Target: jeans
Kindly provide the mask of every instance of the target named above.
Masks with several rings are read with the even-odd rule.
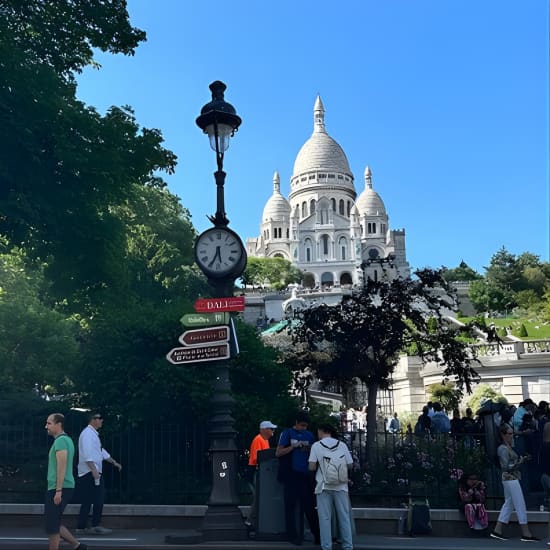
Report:
[[[324,490],[319,494],[317,494],[317,508],[319,517],[321,546],[322,550],[332,550],[332,511],[334,510],[336,514],[337,523],[343,550],[353,550],[351,522],[351,511],[348,491]]]
[[[103,476],[100,476],[100,484],[96,486],[91,472],[78,478],[77,484],[78,490],[78,494],[80,495],[81,505],[77,523],[77,529],[83,529],[87,527],[87,522],[90,511],[93,505],[92,523],[92,527],[98,526],[101,522],[104,500],[105,492]]]

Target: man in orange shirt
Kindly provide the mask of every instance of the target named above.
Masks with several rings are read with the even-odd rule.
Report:
[[[248,462],[249,476],[249,480],[252,486],[253,497],[253,501],[250,508],[250,512],[248,518],[245,523],[250,529],[255,529],[257,518],[257,499],[255,487],[256,483],[256,474],[258,466],[257,457],[258,451],[269,449],[269,441],[273,434],[277,426],[269,421],[262,421],[259,426],[259,433],[254,438],[251,443]]]

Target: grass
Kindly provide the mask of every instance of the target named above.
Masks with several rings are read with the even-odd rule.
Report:
[[[507,318],[489,318],[485,320],[487,325],[493,323],[498,327],[512,327],[512,334],[517,337],[519,337],[520,328],[522,324],[525,326],[528,336],[522,339],[530,340],[537,339],[546,339],[550,338],[550,323],[524,318],[516,318],[511,317]],[[472,317],[464,317],[459,319],[461,321],[465,323],[475,319]]]

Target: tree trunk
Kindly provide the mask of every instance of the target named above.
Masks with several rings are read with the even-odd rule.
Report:
[[[367,451],[368,463],[370,468],[374,468],[377,458],[377,449],[376,445],[377,435],[377,398],[378,384],[372,383],[367,386],[368,393],[367,398],[368,409],[367,412]]]

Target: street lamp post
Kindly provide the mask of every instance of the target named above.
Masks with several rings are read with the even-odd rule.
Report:
[[[241,240],[237,234],[228,228],[229,221],[225,212],[224,189],[226,174],[223,170],[223,159],[231,138],[241,124],[241,119],[236,113],[235,108],[224,100],[225,83],[216,80],[210,86],[212,100],[203,107],[195,123],[209,136],[211,148],[216,152],[217,170],[214,174],[217,192],[217,206],[215,214],[208,217],[214,226],[198,236],[195,246],[195,256],[196,262],[208,279],[216,297],[233,296],[234,281],[243,273],[246,266],[246,253]],[[212,414],[209,425],[210,447],[209,451],[212,463],[212,487],[208,502],[208,508],[203,522],[202,535],[203,540],[218,541],[243,540],[247,538],[247,531],[238,507],[239,499],[237,482],[238,452],[235,439],[236,433],[232,413],[234,402],[232,395],[227,359],[215,363],[215,383],[211,406]]]

